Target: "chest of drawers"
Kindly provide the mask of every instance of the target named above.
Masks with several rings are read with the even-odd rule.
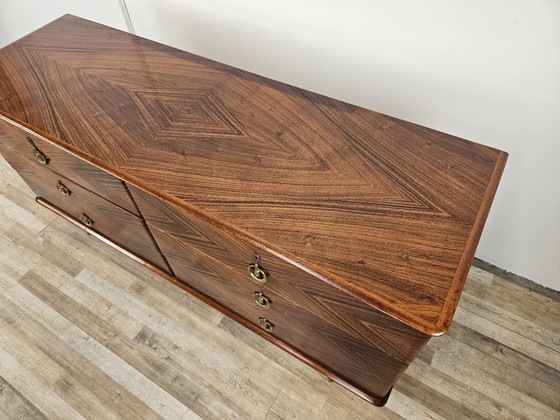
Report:
[[[383,405],[396,381],[430,338],[444,333],[448,329],[507,157],[506,153],[271,80],[97,24],[68,15],[0,50],[0,151],[37,195],[37,201],[132,257],[374,404]]]

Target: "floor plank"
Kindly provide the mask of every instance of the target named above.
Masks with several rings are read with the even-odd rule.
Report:
[[[29,272],[18,281],[29,293],[20,292],[17,304],[27,307],[32,315],[61,340],[107,375],[155,412],[164,418],[179,418],[187,413],[188,409],[149,379],[140,373],[106,347],[109,340],[119,333],[117,329],[104,321],[64,293],[47,282],[37,274]],[[99,305],[100,310],[106,309],[107,316],[114,321],[117,317],[108,306]],[[128,393],[121,393],[119,395],[119,405]],[[92,293],[83,293],[91,299]],[[35,303],[32,298],[39,298]],[[125,325],[121,320],[118,325]],[[88,328],[79,328],[84,326]]]
[[[523,417],[522,414],[510,408],[508,405],[502,404],[500,400],[496,400],[486,395],[483,388],[470,386],[461,380],[456,378],[420,361],[416,361],[410,367],[405,374],[414,378],[432,389],[437,390],[442,394],[451,399],[473,410],[479,415],[485,418],[495,418],[518,419]]]
[[[485,301],[490,302],[495,306],[549,330],[560,333],[560,306],[558,302],[533,290],[529,289],[496,276],[494,276],[491,286],[487,287],[483,287],[473,282],[467,282],[464,291]],[[543,316],[546,312],[547,316]]]
[[[26,419],[36,419],[38,420],[47,418],[26,398],[3,378],[0,376],[0,408],[5,416],[9,418],[25,420]]]
[[[0,346],[14,357],[28,369],[35,372],[49,383],[55,393],[64,398],[74,409],[87,418],[94,418],[100,412],[105,412],[108,418],[153,419],[160,418],[140,400],[131,394],[85,358],[74,350],[59,336],[55,335],[22,308],[0,295],[0,310],[3,319],[8,321],[2,324],[3,339]]]
[[[50,383],[46,380],[36,375],[36,372],[28,369],[0,346],[0,375],[23,396],[33,404],[45,416],[50,419],[71,419],[82,420],[85,418],[71,407],[65,399],[54,392]],[[5,411],[10,411],[7,407]]]
[[[558,411],[535,398],[527,392],[530,388],[524,387],[521,383],[524,378],[518,370],[509,368],[500,364],[493,358],[486,355],[478,350],[453,339],[443,336],[440,341],[441,346],[435,354],[432,366],[437,369],[470,387],[482,389],[485,394],[495,400],[500,401],[502,405],[522,414],[522,418],[537,419],[557,419]],[[458,358],[462,358],[461,363],[457,362]]]

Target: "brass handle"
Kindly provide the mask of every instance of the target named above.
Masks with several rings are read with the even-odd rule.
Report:
[[[60,193],[65,196],[67,196],[71,195],[71,191],[59,180],[57,183],[57,188]]]
[[[248,272],[251,278],[257,282],[262,284],[266,282],[267,278],[265,271],[261,269],[259,265],[260,263],[260,258],[258,254],[254,253],[253,255],[254,263],[249,264],[248,267]]]
[[[33,148],[33,154],[37,161],[43,165],[47,165],[50,161],[48,157],[47,157],[38,149],[33,141],[30,137],[26,136],[26,138]]]
[[[261,292],[254,292],[254,300],[256,304],[266,309],[270,308],[271,301]]]
[[[94,223],[92,219],[88,217],[85,213],[82,213],[81,218],[82,223],[87,226],[90,227],[92,227]]]
[[[258,321],[259,322],[259,326],[265,331],[267,332],[271,332],[273,327],[273,323],[272,325],[266,318],[260,317]]]
[[[254,264],[249,264],[248,268],[248,272],[251,278],[259,283],[265,283],[266,281],[266,274],[258,265]]]
[[[49,163],[49,159],[39,150],[37,148],[33,148],[33,153],[35,157],[41,164],[46,165]]]

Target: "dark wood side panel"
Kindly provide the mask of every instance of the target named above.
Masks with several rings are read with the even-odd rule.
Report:
[[[170,272],[166,261],[157,247],[143,220],[85,189],[77,184],[43,167],[31,165],[28,160],[12,150],[0,146],[0,151],[5,158],[24,180],[37,196],[46,200],[77,220],[81,220],[82,214],[87,215],[93,222],[91,229],[98,232],[142,258],[166,271]],[[57,188],[59,181],[71,192],[68,196],[62,195]]]
[[[339,329],[363,341],[396,359],[407,363],[411,362],[428,340],[429,336],[420,332],[343,292],[326,282],[313,276],[306,272],[279,259],[263,250],[259,250],[252,246],[230,236],[211,225],[183,212],[169,204],[132,186],[131,191],[135,199],[148,223],[230,267],[230,278],[243,279],[248,284],[252,284],[247,272],[247,265],[252,262],[252,252],[258,252],[261,258],[263,268],[269,273],[268,281],[263,285],[263,289],[291,305],[292,310],[297,307],[311,313]]]
[[[58,147],[41,139],[38,135],[27,130],[22,129],[0,118],[0,130],[9,135],[0,137],[3,146],[18,153],[29,160],[31,165],[43,166],[77,183],[129,212],[139,215],[137,207],[128,193],[122,181],[110,173],[106,172]],[[33,153],[33,146],[27,139],[31,139],[35,145],[48,159],[48,165],[43,165],[38,162]]]
[[[367,393],[380,399],[387,394],[408,365],[395,359],[380,351],[363,341],[332,325],[301,307],[275,297],[268,309],[261,308],[253,300],[253,292],[267,289],[258,284],[236,279],[237,275],[229,267],[165,233],[153,227],[152,232],[177,277],[188,285],[256,324],[261,316],[274,324],[270,334],[287,343],[320,363],[330,367],[343,378],[349,378]]]

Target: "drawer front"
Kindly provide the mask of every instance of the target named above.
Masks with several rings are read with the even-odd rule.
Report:
[[[265,284],[261,285],[240,277],[232,268],[216,260],[184,242],[152,227],[153,235],[177,277],[183,282],[259,326],[259,319],[264,318],[272,324],[270,333],[323,365],[328,367],[350,382],[379,397],[385,396],[408,365],[393,358],[321,319],[299,306],[295,306],[281,296],[268,289]],[[261,293],[260,304],[256,303],[255,293]]]
[[[30,164],[27,159],[12,151],[3,150],[2,154],[11,166],[15,169],[37,196],[43,198],[77,220],[82,220],[82,223],[145,260],[168,272],[167,264],[155,244],[142,219],[126,211],[67,179],[45,168]],[[87,217],[93,222],[90,227]]]
[[[121,180],[60,148],[40,139],[36,134],[21,129],[0,118],[0,130],[9,135],[0,138],[0,148],[9,149],[28,159],[32,165],[43,166],[77,183],[120,207],[138,215],[138,210],[124,184]],[[38,152],[36,155],[35,148]]]
[[[376,349],[367,343],[345,332],[318,318],[314,314],[280,299],[276,299],[274,295],[265,291],[266,296],[271,299],[270,311],[266,313],[266,317],[273,325],[272,334],[282,340],[338,373],[341,377],[376,396],[382,398],[389,392],[409,364],[399,361]]]
[[[293,311],[298,308],[366,343],[370,346],[404,363],[410,363],[430,338],[423,334],[298,268],[262,250],[258,250],[262,266],[268,275],[267,280],[261,287],[276,298],[291,306]],[[252,260],[253,254],[257,249],[180,210],[131,185],[130,189],[148,224],[166,232],[229,267],[237,278],[255,285],[249,276],[247,269]]]
[[[204,253],[173,237],[152,227],[151,231],[158,245],[166,257],[175,275],[179,280],[244,317],[255,322],[260,315],[261,309],[252,299],[253,294],[257,289],[248,282],[231,275],[231,270]]]

